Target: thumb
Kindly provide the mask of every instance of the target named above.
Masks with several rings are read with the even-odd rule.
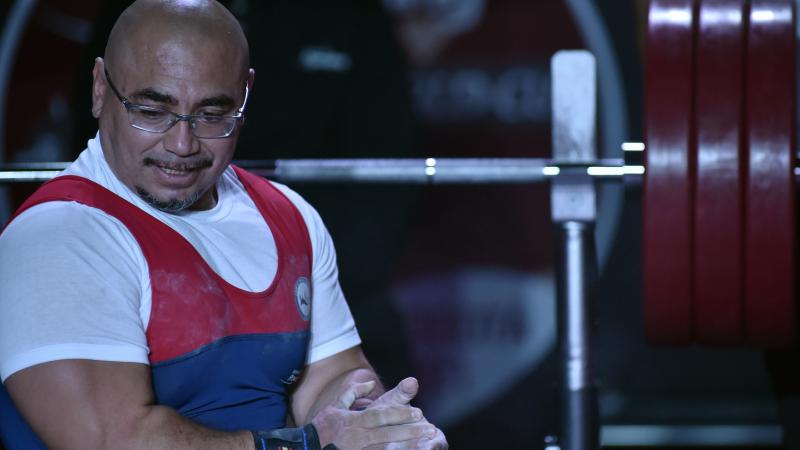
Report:
[[[376,400],[377,403],[395,405],[406,405],[410,404],[411,400],[417,395],[419,387],[418,381],[413,376],[402,380],[396,387],[389,391],[388,391]]]
[[[348,410],[357,399],[367,396],[374,389],[376,384],[374,380],[362,383],[355,383],[349,386],[339,397],[337,401],[334,405],[335,407]]]

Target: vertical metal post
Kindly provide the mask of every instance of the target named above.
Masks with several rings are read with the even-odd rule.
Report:
[[[559,227],[558,304],[558,328],[562,365],[562,405],[560,442],[562,450],[593,450],[599,448],[599,423],[596,390],[593,377],[591,343],[591,294],[596,275],[596,264],[593,234],[596,215],[596,197],[594,183],[588,174],[571,174],[556,177],[551,186],[551,212],[554,223]],[[560,51],[554,55],[551,61],[553,140],[553,158],[564,161],[589,162],[596,159],[595,135],[596,111],[596,74],[594,57],[586,51]]]
[[[594,279],[593,267],[591,263],[594,259],[593,240],[594,227],[585,223],[576,221],[568,221],[561,224],[561,252],[559,265],[560,277],[558,281],[559,321],[559,334],[562,368],[562,397],[561,434],[562,450],[590,450],[599,448],[597,397],[593,379],[591,341],[591,291]]]

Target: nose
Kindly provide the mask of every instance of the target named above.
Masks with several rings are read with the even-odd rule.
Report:
[[[165,133],[164,140],[164,146],[166,150],[178,156],[183,157],[193,155],[199,151],[199,142],[192,132],[189,120],[179,120],[176,124]]]

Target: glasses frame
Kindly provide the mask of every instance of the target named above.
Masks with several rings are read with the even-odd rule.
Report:
[[[230,137],[239,125],[240,126],[244,120],[244,112],[249,96],[249,86],[245,84],[245,97],[241,107],[232,115],[226,116],[214,116],[221,118],[236,119],[230,130],[226,134],[219,136],[201,137],[196,134],[197,124],[197,120],[201,120],[208,117],[202,115],[182,114],[176,113],[167,109],[134,103],[120,93],[113,83],[107,69],[104,65],[104,73],[108,86],[123,105],[128,113],[129,117],[129,125],[134,128],[147,132],[156,133],[165,133],[171,129],[174,125],[181,121],[185,121],[189,123],[193,135],[200,139],[220,139]],[[130,115],[131,109],[137,109],[156,112],[161,112],[171,114],[174,118],[170,123],[168,127],[162,131],[156,131],[135,125]]]

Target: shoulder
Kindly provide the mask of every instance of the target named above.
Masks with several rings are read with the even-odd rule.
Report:
[[[315,208],[309,203],[298,193],[287,186],[273,181],[267,181],[293,203],[300,213],[305,223],[312,241],[312,245],[316,251],[323,245],[328,245],[330,237],[322,218]]]
[[[50,201],[33,206],[26,210],[9,223],[3,234],[21,234],[44,233],[50,235],[83,235],[92,230],[107,229],[111,231],[125,230],[124,226],[119,220],[99,209],[71,201]]]
[[[51,201],[34,206],[25,211],[10,222],[0,237],[0,254],[20,258],[50,255],[72,256],[92,254],[100,254],[112,257],[117,256],[127,256],[127,259],[139,260],[140,251],[137,243],[127,228],[117,219],[98,209],[75,202],[67,201]]]
[[[283,184],[269,180],[267,180],[273,187],[284,195],[299,210],[306,220],[307,223],[309,221],[308,217],[314,216],[319,217],[319,215],[315,209],[297,192]]]
[[[322,263],[332,259],[325,255],[335,255],[333,248],[333,243],[329,233],[321,217],[315,208],[308,202],[297,192],[285,185],[271,180],[263,180],[287,199],[297,210],[300,214],[304,222],[311,242],[312,252],[314,256],[314,269],[329,265],[329,263]],[[237,178],[237,182],[241,186]]]
[[[285,185],[274,181],[258,177],[261,180],[273,188],[280,194],[287,198],[292,205],[299,211],[312,237],[319,227],[325,228],[321,218],[315,208],[311,205],[297,192]],[[225,185],[234,187],[233,189],[244,193],[244,187],[231,167],[225,171],[222,178]]]

